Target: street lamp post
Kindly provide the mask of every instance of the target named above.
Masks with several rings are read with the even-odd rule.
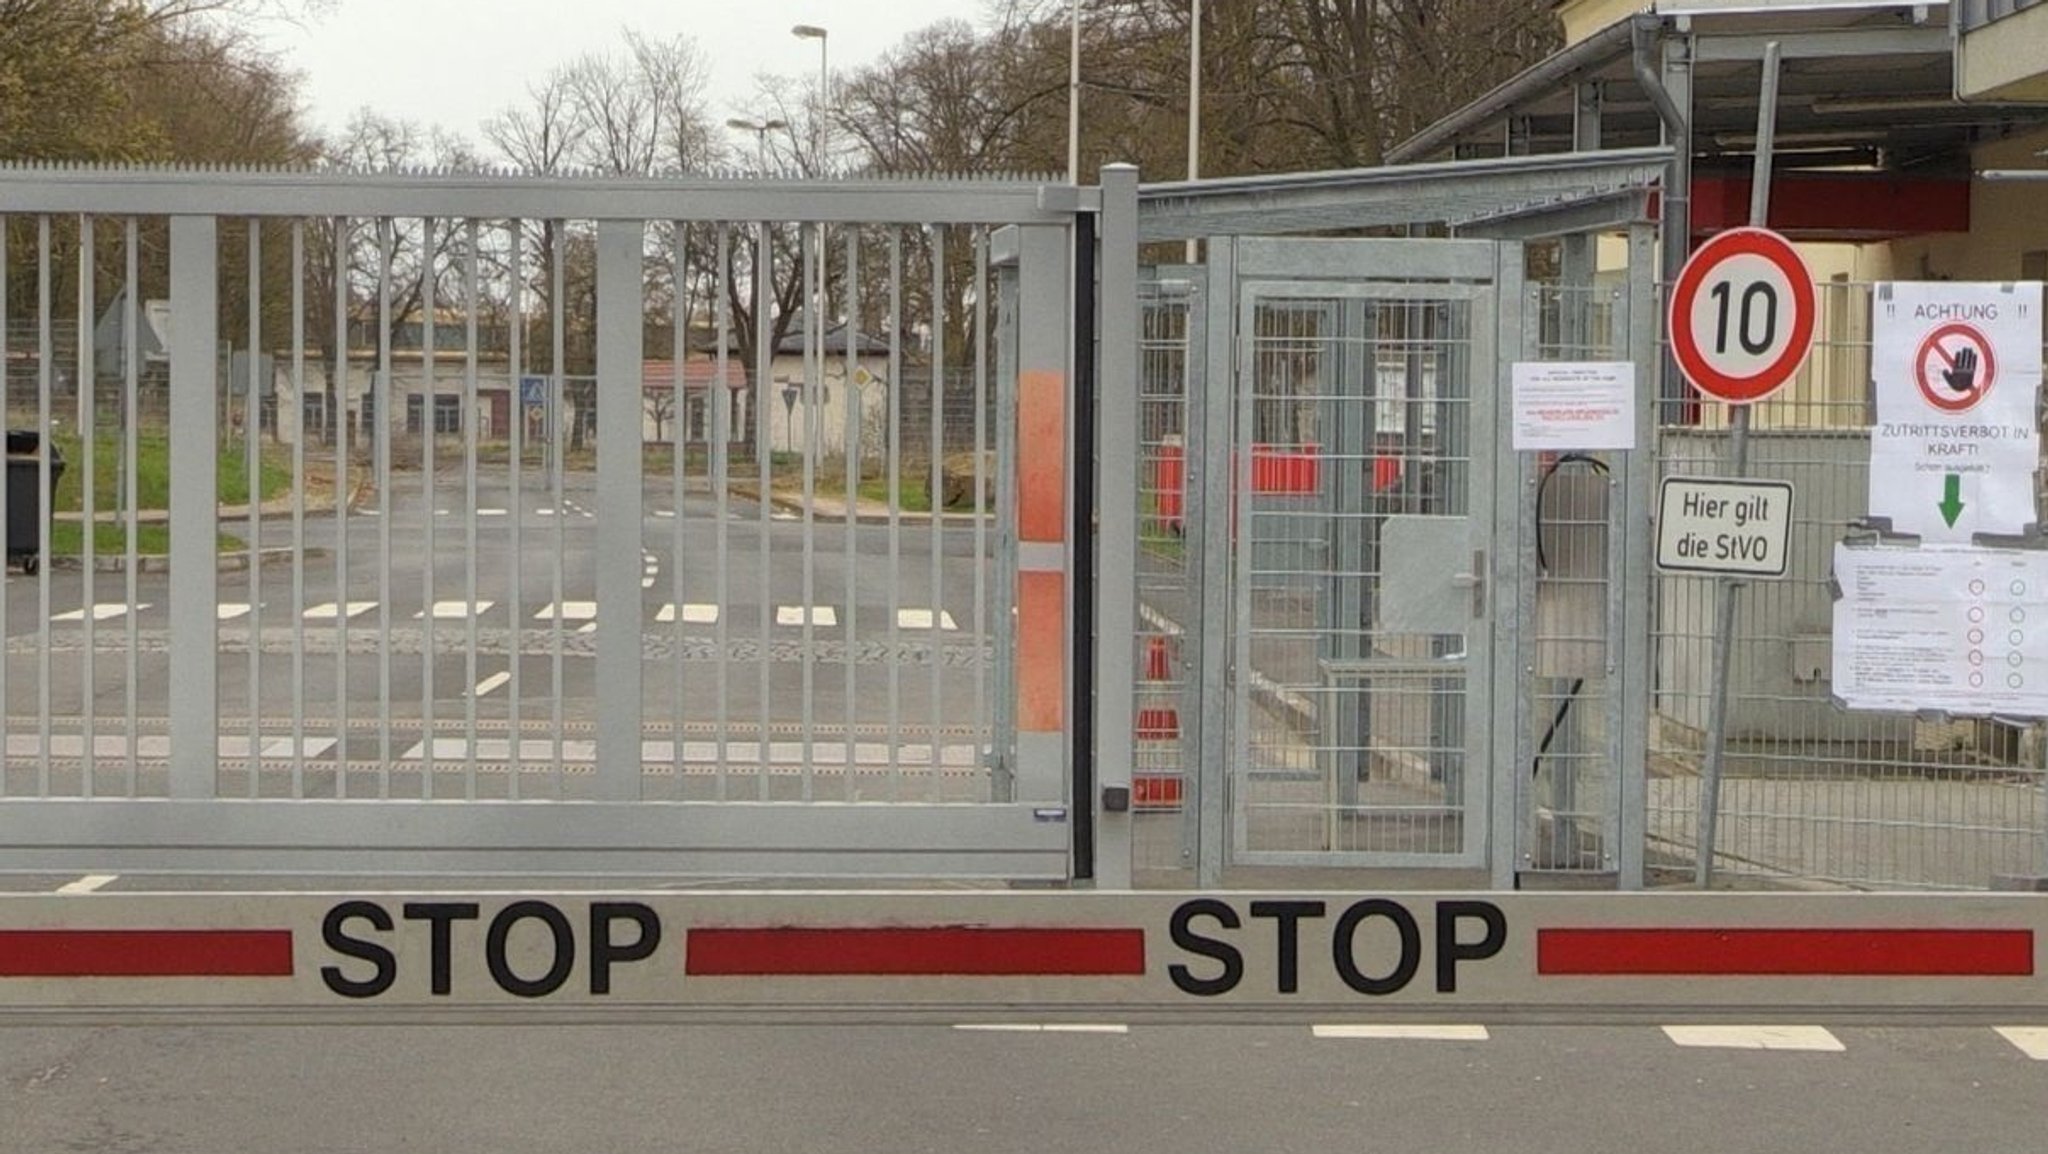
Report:
[[[762,176],[767,175],[765,140],[767,133],[787,126],[785,121],[778,119],[757,120],[749,118],[731,118],[726,121],[727,127],[737,130],[754,132],[757,138],[757,165]]]
[[[1078,183],[1079,143],[1080,51],[1080,0],[1070,0],[1070,70],[1069,93],[1069,130],[1067,175],[1069,184]]]
[[[1197,179],[1199,174],[1200,66],[1201,44],[1201,0],[1191,0],[1191,40],[1190,49],[1187,160],[1187,178],[1191,182]],[[1190,237],[1185,245],[1185,261],[1193,265],[1197,256],[1197,241]]]
[[[829,107],[828,30],[817,25],[799,24],[791,29],[793,35],[801,39],[817,39],[820,47],[820,83],[818,93],[817,123],[815,128],[818,163],[821,173],[827,166],[827,111]]]

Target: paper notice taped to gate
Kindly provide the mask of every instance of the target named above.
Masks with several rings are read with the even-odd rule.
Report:
[[[1565,451],[1628,450],[1636,447],[1635,368],[1631,362],[1516,362],[1512,367],[1513,417],[1513,448],[1518,451]]]
[[[1837,544],[1834,565],[1840,595],[1833,608],[1833,694],[1847,708],[1880,711],[1945,713],[1960,716],[2048,717],[2048,552],[1964,548],[1857,548]]]

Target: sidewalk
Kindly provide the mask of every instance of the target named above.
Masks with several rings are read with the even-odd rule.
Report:
[[[892,518],[887,503],[857,496],[850,506],[844,495],[814,493],[810,505],[810,520],[829,523],[844,523],[850,519],[860,525],[887,525]],[[782,510],[802,515],[806,508],[802,489],[775,488],[770,491],[769,503]],[[981,514],[949,512],[938,514],[942,526],[972,528],[978,520],[993,520],[993,510]],[[897,511],[895,521],[899,525],[928,526],[932,521],[932,514],[925,512]],[[729,486],[730,494],[748,499],[759,499],[758,485],[733,484]]]

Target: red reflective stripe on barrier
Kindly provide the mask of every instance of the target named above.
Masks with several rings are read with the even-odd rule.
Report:
[[[835,928],[691,929],[688,934],[685,973],[692,976],[871,976],[894,975],[939,976],[1136,976],[1145,973],[1143,930],[1137,929],[1028,929],[949,927],[905,929]]]
[[[286,930],[0,930],[0,977],[186,977],[289,976],[293,973],[292,934]]]
[[[1537,942],[1538,972],[1543,975],[1820,976],[2030,976],[2034,974],[2034,936],[2031,930],[1809,929],[1540,929]]]

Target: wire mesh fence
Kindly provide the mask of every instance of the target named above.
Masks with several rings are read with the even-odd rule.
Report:
[[[1877,888],[1983,888],[1999,875],[2038,875],[2048,868],[2048,801],[2044,801],[2044,731],[2039,722],[2012,718],[1923,716],[1846,710],[1832,694],[1832,556],[1837,542],[1875,539],[1867,527],[1871,422],[1871,285],[1838,278],[1818,285],[1817,340],[1805,365],[1783,392],[1755,407],[1748,474],[1792,482],[1796,491],[1787,577],[1738,585],[1716,859],[1718,871],[1742,884],[1832,884]],[[1648,768],[1648,858],[1653,881],[1690,881],[1696,863],[1716,588],[1712,579],[1660,573],[1655,591],[1653,708]],[[1675,398],[1664,406],[1658,447],[1663,476],[1727,473],[1729,442],[1722,412]]]

